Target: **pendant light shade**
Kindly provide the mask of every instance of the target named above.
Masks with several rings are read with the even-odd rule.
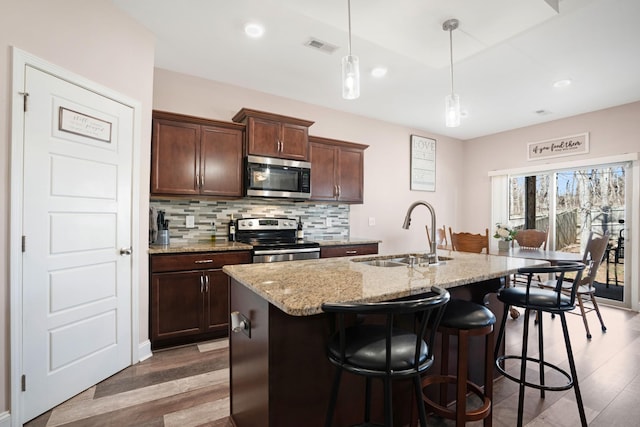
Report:
[[[450,67],[451,93],[445,98],[445,121],[446,127],[458,127],[460,124],[460,101],[459,97],[454,90],[453,67],[452,31],[458,28],[460,22],[456,19],[449,19],[443,23],[443,30],[449,31],[450,45]]]
[[[460,115],[461,117],[460,108],[460,102],[458,94],[452,93],[447,96],[445,100],[446,122],[446,127],[458,127],[460,124]]]
[[[358,98],[360,95],[360,84],[359,61],[358,57],[352,55],[351,48],[351,25],[350,0],[348,0],[348,55],[342,58],[342,97],[349,100]]]
[[[348,55],[342,58],[342,95],[344,99],[355,99],[359,97],[360,93],[359,80],[360,82],[359,69],[359,60],[357,56]]]

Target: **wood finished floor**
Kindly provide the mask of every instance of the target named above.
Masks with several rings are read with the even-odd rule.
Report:
[[[26,424],[27,427],[78,427],[99,426],[188,427],[194,426],[232,427],[229,417],[228,349],[226,339],[202,344],[155,352],[152,358],[124,370]],[[569,315],[568,319],[574,353],[588,422],[591,427],[635,426],[640,424],[640,314],[608,307],[600,307],[609,331],[601,333],[595,313],[588,314],[593,338],[587,341],[580,316]],[[545,399],[540,399],[537,390],[527,390],[525,400],[525,425],[532,427],[552,426],[568,427],[580,425],[573,390],[562,392],[548,392]],[[495,382],[493,426],[510,427],[515,425],[518,396],[517,384],[501,378]],[[559,319],[552,319],[547,315],[543,320],[545,336],[545,359],[568,370],[566,357]],[[508,320],[507,343],[508,354],[520,352],[523,315],[516,320]],[[452,422],[430,417],[430,426],[453,426]],[[530,349],[537,349],[534,330],[530,329]],[[469,426],[481,426],[482,422],[468,423]]]

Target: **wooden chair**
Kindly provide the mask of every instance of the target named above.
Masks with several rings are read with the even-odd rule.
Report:
[[[436,247],[439,249],[448,249],[448,243],[446,235],[446,229],[444,225],[442,226],[444,227],[436,229]],[[431,247],[431,235],[428,226],[426,226],[426,231],[429,247]]]
[[[449,228],[450,238],[452,250],[457,251],[480,253],[484,249],[488,255],[489,252],[489,230],[485,228],[485,235],[465,232],[454,233],[450,226]]]
[[[582,262],[587,266],[584,271],[578,285],[577,292],[577,301],[586,331],[586,335],[588,339],[592,338],[589,328],[586,314],[592,311],[595,311],[600,322],[602,331],[607,331],[595,297],[595,288],[593,283],[607,247],[609,236],[608,231],[603,235],[591,232],[587,243],[585,249]],[[568,293],[572,291],[573,283],[565,280],[562,285],[563,292]],[[549,280],[539,286],[546,288],[555,287],[556,280]],[[592,307],[585,307],[585,302],[591,303]]]
[[[519,230],[514,237],[514,241],[518,243],[518,246],[522,249],[529,249],[536,250],[541,249],[546,250],[547,246],[548,234],[548,230],[526,229],[528,230]]]
[[[513,242],[516,242],[521,250],[546,250],[548,237],[548,230],[525,229],[527,230],[519,230],[516,234]],[[513,283],[517,285],[519,283],[526,283],[527,279],[525,276],[515,273],[513,277]],[[538,275],[538,282],[543,282]]]

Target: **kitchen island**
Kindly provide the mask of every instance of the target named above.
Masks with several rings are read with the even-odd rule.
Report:
[[[395,257],[368,257],[334,258],[278,263],[224,266],[223,271],[230,276],[230,311],[245,316],[249,324],[245,332],[230,332],[230,373],[231,417],[237,427],[259,426],[278,427],[323,426],[334,366],[327,361],[325,347],[332,328],[331,317],[321,312],[323,302],[377,302],[427,294],[434,285],[448,289],[452,296],[487,304],[500,319],[503,312],[494,294],[503,284],[506,278],[520,267],[549,264],[543,261],[445,251],[440,251],[438,255],[447,260],[439,266],[393,267],[380,267],[367,264],[366,260]],[[350,425],[360,422],[364,404],[364,380],[351,375],[344,375],[336,410],[335,426]],[[408,409],[407,399],[411,385],[400,382],[394,389],[394,401],[403,402]],[[396,409],[397,425],[408,423],[411,413]],[[472,371],[471,378],[476,381],[481,375]]]

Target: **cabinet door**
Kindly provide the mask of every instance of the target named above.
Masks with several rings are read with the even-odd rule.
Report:
[[[280,124],[279,122],[258,118],[249,118],[248,123],[247,137],[248,139],[248,154],[273,157],[277,157],[279,154]]]
[[[320,143],[310,143],[310,150],[311,172],[311,200],[335,200],[337,195],[336,184],[337,149],[333,146]]]
[[[192,195],[199,194],[200,125],[179,122],[161,119],[153,119],[152,149],[151,156],[151,194],[181,194]]]
[[[162,340],[196,335],[202,332],[203,318],[203,305],[204,277],[202,272],[198,271],[162,273],[153,274],[151,278],[151,341]]]
[[[202,126],[201,135],[201,148],[200,166],[202,175],[200,193],[204,195],[242,197],[242,131],[208,126]]]
[[[211,270],[204,273],[208,279],[208,291],[205,295],[205,325],[206,332],[211,331],[226,331],[228,326],[229,317],[228,300],[228,276],[220,270]]]
[[[337,172],[338,170],[338,200],[351,203],[363,203],[363,179],[364,151],[357,149],[345,148],[341,147],[339,151]]]
[[[279,157],[290,159],[305,161],[308,159],[308,128],[303,126],[295,125],[286,123],[282,123],[282,133]]]

